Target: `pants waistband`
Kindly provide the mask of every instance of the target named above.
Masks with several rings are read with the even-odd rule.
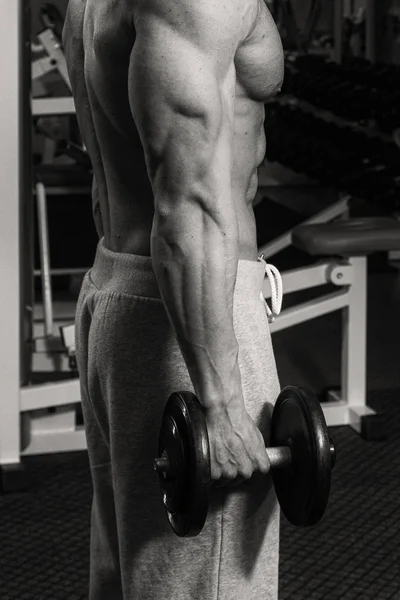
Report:
[[[98,243],[94,264],[90,272],[90,276],[93,283],[98,289],[131,295],[160,299],[161,297],[154,271],[151,257],[114,252],[105,247],[104,237]],[[253,261],[240,259],[238,265],[235,293],[239,292],[241,288],[248,293],[254,291],[258,298],[262,289],[265,273],[265,264],[264,260]]]

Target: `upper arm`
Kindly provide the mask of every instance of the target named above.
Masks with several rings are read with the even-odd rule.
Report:
[[[231,147],[234,89],[234,56],[242,34],[243,22],[239,0],[229,0],[226,5],[218,0],[178,0],[173,3],[165,0],[147,0],[135,17],[136,39],[130,62],[129,90],[132,113],[140,134],[145,153],[149,175],[153,188],[156,206],[167,208],[169,202],[182,198],[193,198],[205,202],[227,192],[230,183]]]

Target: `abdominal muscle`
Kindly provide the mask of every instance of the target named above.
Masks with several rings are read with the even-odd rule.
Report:
[[[246,107],[243,98],[240,102],[240,110],[235,110],[232,174],[232,199],[236,208],[239,236],[239,259],[255,260],[257,256],[256,229],[253,208],[253,201],[256,195],[258,179],[257,168],[264,157],[265,149],[265,141],[263,128],[264,108],[262,104],[249,101]],[[143,186],[143,177],[140,186],[137,185],[137,167],[144,169],[142,152],[139,157],[137,148],[137,160],[133,160],[133,167],[131,171],[131,187],[126,186],[130,176],[123,176],[125,185],[119,186],[114,182],[112,195],[108,185],[107,197],[99,197],[102,225],[106,247],[113,251],[146,256],[151,256],[150,242],[154,209],[154,203],[150,185]],[[113,171],[117,173],[121,171],[121,163],[113,165],[103,157],[105,171]]]

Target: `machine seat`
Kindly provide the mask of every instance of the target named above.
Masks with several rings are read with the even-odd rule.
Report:
[[[400,222],[392,218],[386,217],[371,218],[363,218],[351,219],[344,221],[336,221],[324,224],[317,224],[301,225],[293,229],[292,236],[292,242],[294,246],[314,256],[334,256],[349,257],[364,256],[378,252],[387,252],[400,249]]]

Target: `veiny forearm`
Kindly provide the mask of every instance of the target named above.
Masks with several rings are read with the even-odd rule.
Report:
[[[243,403],[240,373],[238,363],[238,346],[233,327],[233,300],[238,260],[238,235],[236,218],[225,213],[222,221],[215,210],[212,215],[194,202],[189,208],[175,208],[173,216],[167,217],[156,216],[152,236],[152,258],[155,272],[164,304],[174,329],[197,396],[206,408],[217,408],[233,402]]]

